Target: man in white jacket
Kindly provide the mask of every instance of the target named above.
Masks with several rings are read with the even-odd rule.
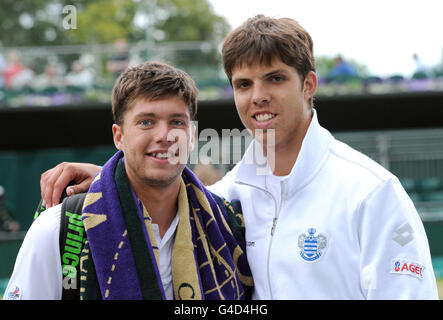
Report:
[[[312,38],[296,21],[289,19],[273,19],[259,15],[247,21],[229,34],[224,43],[222,51],[225,71],[232,85],[237,109],[243,124],[251,131],[255,138],[239,163],[218,182],[209,189],[229,200],[239,199],[242,205],[246,229],[247,253],[255,284],[254,299],[439,299],[425,230],[414,206],[396,177],[369,158],[337,140],[319,124],[312,100],[317,87]],[[84,191],[90,178],[99,169],[90,165],[62,164],[42,175],[42,196],[48,205],[55,204],[66,184],[73,179],[82,184],[73,187],[74,192]],[[256,159],[261,155],[267,159],[265,169]]]

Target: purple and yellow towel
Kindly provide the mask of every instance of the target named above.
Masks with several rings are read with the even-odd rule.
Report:
[[[157,245],[152,232],[151,220],[146,209],[139,210],[133,196],[123,163],[123,153],[119,151],[106,163],[98,176],[94,180],[84,201],[82,220],[88,237],[81,258],[81,270],[80,299],[166,299],[159,273]],[[203,186],[189,169],[184,168],[178,202],[179,218],[172,255],[172,274],[175,299],[224,299],[231,300],[244,299],[246,294],[252,287],[253,283],[246,257],[242,233],[241,212],[210,192]]]

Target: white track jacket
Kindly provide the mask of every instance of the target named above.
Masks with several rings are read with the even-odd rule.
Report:
[[[371,159],[337,140],[325,129],[320,126],[315,111],[297,160],[290,174],[282,178],[259,174],[258,161],[247,161],[254,152],[263,156],[260,145],[254,140],[248,148],[243,158],[224,178],[208,189],[230,200],[239,199],[242,205],[246,229],[247,253],[255,284],[254,299],[438,299],[437,290],[426,233],[415,207],[396,177]]]

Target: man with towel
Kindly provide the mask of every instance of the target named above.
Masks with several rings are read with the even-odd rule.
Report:
[[[228,203],[208,191],[185,165],[194,144],[194,127],[192,123],[197,111],[197,89],[192,79],[183,71],[162,63],[147,62],[125,71],[117,80],[113,90],[112,109],[115,122],[112,127],[114,143],[119,151],[107,162],[92,183],[84,199],[81,220],[72,222],[76,227],[83,226],[86,235],[80,259],[80,299],[227,299],[231,300],[244,299],[248,290],[252,285],[252,279],[245,255],[244,243],[241,239],[241,215]],[[64,273],[59,252],[60,216],[65,214],[59,205],[42,212],[29,229],[17,258],[14,270],[4,296],[5,299],[61,299]],[[72,214],[67,212],[70,218],[74,219]]]
[[[231,31],[223,43],[222,52],[224,69],[232,86],[237,111],[245,127],[255,136],[240,162],[218,182],[208,188],[228,200],[239,199],[242,205],[246,230],[247,252],[254,281],[253,299],[438,299],[438,294],[426,232],[415,208],[396,176],[366,156],[335,139],[329,131],[322,127],[312,99],[317,88],[317,80],[312,37],[298,22],[289,18],[273,18],[257,15]],[[50,205],[57,200],[69,181],[74,180],[80,185],[71,187],[76,193],[87,185],[88,178],[82,167],[71,169],[62,164],[42,176],[42,197]],[[250,159],[260,159],[259,155],[266,156],[266,163],[256,161],[251,163]]]

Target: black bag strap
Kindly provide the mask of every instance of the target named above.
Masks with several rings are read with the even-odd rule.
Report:
[[[85,199],[86,193],[81,193],[65,198],[62,203],[60,225],[60,235],[59,239],[60,243],[60,253],[63,278],[63,283],[62,300],[79,300],[80,296],[80,258],[83,247],[86,240],[86,233],[81,218],[83,204]]]
[[[43,199],[41,199],[34,215],[33,221],[37,219],[43,211],[47,210],[46,209],[45,205],[43,203]],[[68,196],[66,192],[66,187],[63,191],[59,201],[62,202],[65,198],[69,197]],[[70,185],[74,185],[75,183],[76,182],[72,181],[68,184]]]

